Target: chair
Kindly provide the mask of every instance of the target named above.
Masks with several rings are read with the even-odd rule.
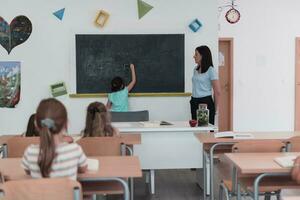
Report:
[[[149,121],[149,114],[148,110],[142,110],[144,111],[139,111],[121,112],[111,112],[111,121],[114,122],[132,122],[145,121]]]
[[[123,153],[123,143],[122,143],[120,138],[116,136],[117,137],[85,137],[78,140],[77,142],[82,148],[85,153],[87,157],[96,156],[120,156],[125,153]]]
[[[7,141],[3,145],[3,157],[6,158],[11,158],[22,157],[24,154],[24,152],[29,145],[34,144],[39,144],[39,137],[29,137],[15,136],[17,137],[13,137]]]
[[[79,140],[77,142],[82,148],[85,153],[88,157],[95,156],[118,156],[125,155],[125,146],[121,141],[120,137],[115,136],[117,137],[86,137]],[[86,195],[93,195],[98,194],[102,195],[111,194],[123,194],[123,189],[121,185],[120,184],[113,181],[110,181],[106,182],[81,182],[83,190],[83,194]],[[101,168],[101,164],[100,162],[100,166]]]
[[[234,144],[232,148],[232,152],[239,153],[251,153],[272,152],[280,152],[285,151],[285,143],[277,140],[263,140],[259,141],[245,141]],[[235,172],[230,172],[233,166],[229,166],[222,161],[217,167],[222,178],[221,183],[219,187],[219,199],[222,200],[223,198],[223,194],[225,194],[226,199],[229,200],[234,193],[236,189],[239,190],[233,182],[233,180],[237,180],[237,177],[234,178]],[[275,192],[278,199],[280,190],[282,186],[280,185],[275,186],[271,179],[262,182],[262,186],[260,190],[265,195],[265,199],[270,199],[271,192]],[[252,190],[252,185],[254,177],[239,177],[239,180],[244,187],[245,185],[246,191]],[[232,174],[234,176],[229,176]]]
[[[289,152],[300,152],[300,136],[296,136],[292,137],[284,141],[286,145],[286,151]]]
[[[81,186],[79,182],[65,178],[50,178],[52,179],[45,178],[42,179],[31,179],[14,181],[10,181],[0,184],[0,197],[2,196],[6,200],[53,200],[53,199],[58,200],[82,200]]]

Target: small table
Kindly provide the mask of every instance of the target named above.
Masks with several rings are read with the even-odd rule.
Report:
[[[289,152],[291,153],[225,153],[225,158],[234,165],[241,176],[254,176],[256,177],[253,184],[254,192],[254,200],[259,200],[259,185],[262,178],[269,176],[279,176],[277,177],[286,176],[290,176],[291,168],[286,168],[282,167],[273,160],[278,157],[295,155],[296,156],[300,156],[299,152],[295,153]]]
[[[218,153],[221,154],[231,152],[231,147],[236,143],[240,142],[245,141],[245,139],[241,140],[242,139],[224,138],[215,138],[214,134],[210,133],[196,133],[195,136],[203,146],[202,156],[203,160],[203,166],[204,166],[208,165],[208,171],[205,166],[203,169],[203,188],[204,200],[207,194],[210,194],[210,199],[214,200],[214,196],[213,192],[214,190],[213,179],[214,173],[213,158],[215,154],[215,150],[218,149]],[[270,132],[252,132],[250,131],[246,133],[250,133],[253,135],[253,139],[248,139],[252,141],[259,140],[268,140],[270,139],[283,141],[295,136],[300,136],[300,131]],[[242,131],[237,133],[243,133]]]

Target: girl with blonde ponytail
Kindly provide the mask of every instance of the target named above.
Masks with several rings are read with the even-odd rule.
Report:
[[[100,102],[94,102],[90,103],[87,109],[86,122],[85,128],[83,131],[83,136],[85,137],[114,136],[119,135],[119,131],[111,125],[110,117],[109,112],[104,104]]]
[[[22,159],[22,166],[28,174],[35,178],[48,177],[67,177],[76,180],[77,172],[84,172],[87,168],[86,157],[80,146],[75,143],[68,144],[63,137],[67,129],[67,113],[66,109],[62,103],[55,99],[50,98],[41,101],[36,112],[35,124],[40,136],[40,145],[32,145],[27,148]]]

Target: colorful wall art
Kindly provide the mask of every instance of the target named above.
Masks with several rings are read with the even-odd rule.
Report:
[[[11,50],[15,47],[25,42],[29,37],[32,31],[32,24],[30,20],[25,16],[17,16],[11,21],[10,26],[1,16],[0,19],[0,43],[5,50],[10,54]]]
[[[0,62],[0,107],[14,108],[18,103],[20,99],[20,87],[21,81],[20,66],[20,62],[14,61],[10,61],[8,62]]]

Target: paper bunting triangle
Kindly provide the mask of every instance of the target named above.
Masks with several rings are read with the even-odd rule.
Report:
[[[64,8],[62,9],[61,9],[53,13],[53,15],[55,15],[58,19],[62,20],[64,15],[65,8]]]
[[[150,10],[154,7],[141,0],[137,0],[138,2],[138,15],[139,19],[140,19],[150,11]]]

